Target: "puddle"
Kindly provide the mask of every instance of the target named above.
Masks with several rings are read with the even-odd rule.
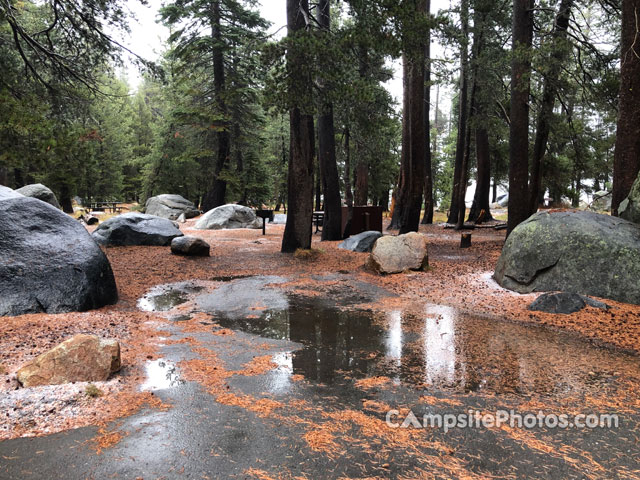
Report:
[[[145,368],[147,379],[141,387],[143,391],[148,390],[152,391],[166,389],[178,386],[184,384],[184,380],[180,378],[179,372],[175,364],[163,359],[159,359],[157,360],[149,361],[145,366]]]
[[[289,297],[289,306],[285,310],[263,312],[259,318],[218,317],[221,326],[270,338],[290,340],[305,345],[302,349],[274,357],[274,362],[280,366],[273,375],[273,387],[279,390],[290,375],[302,375],[307,379],[329,384],[342,382],[347,378],[389,377],[392,382],[464,393],[477,392],[559,396],[581,394],[603,389],[628,374],[640,379],[640,364],[638,358],[594,346],[567,334],[476,317],[460,313],[454,308],[432,305],[425,308],[424,314],[419,316],[396,310],[385,313],[366,311],[345,311],[328,307],[322,302],[307,298]]]
[[[190,295],[202,291],[204,287],[188,282],[168,285],[160,285],[153,288],[146,294],[137,301],[137,307],[144,311],[152,311],[163,312],[168,311],[175,307],[188,301]]]
[[[281,354],[274,360],[279,367],[271,376],[273,388],[280,390],[290,383],[291,375],[301,375],[311,381],[332,384],[377,376],[388,377],[391,381],[421,388],[432,388],[462,393],[477,392],[551,396],[586,395],[609,387],[625,379],[640,382],[640,359],[595,346],[570,334],[468,315],[450,307],[429,305],[419,314],[396,310],[381,312],[355,309],[343,310],[345,296],[325,295],[311,297],[288,294],[276,286],[286,280],[273,276],[237,278],[208,292],[190,282],[156,287],[140,300],[139,306],[167,311],[179,303],[192,302],[193,309],[211,314],[218,325],[267,338],[292,341],[303,345],[301,349]],[[350,294],[357,296],[368,292],[350,284]],[[183,310],[169,318],[179,321],[188,317]]]

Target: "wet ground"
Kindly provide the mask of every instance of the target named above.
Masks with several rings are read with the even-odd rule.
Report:
[[[593,345],[575,335],[471,315],[450,307],[412,301],[409,305],[385,291],[345,274],[316,278],[334,283],[331,293],[288,287],[290,279],[273,276],[211,279],[154,287],[137,302],[140,309],[160,313],[171,321],[161,358],[147,362],[148,380],[143,386],[172,407],[165,410],[147,410],[109,425],[105,432],[119,440],[96,455],[97,428],[84,428],[45,437],[17,439],[0,443],[0,478],[312,478],[640,478],[639,417],[640,359]],[[398,411],[389,418],[397,425],[412,411],[419,420],[428,415],[490,414],[504,410],[523,416],[528,414],[567,415],[572,423],[579,414],[617,414],[618,428],[552,428],[550,424],[528,428],[506,425],[475,428],[394,428],[385,421],[390,410]]]

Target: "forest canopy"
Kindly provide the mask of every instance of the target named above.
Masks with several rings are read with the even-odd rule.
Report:
[[[637,99],[624,88],[625,101],[620,101],[620,82],[637,82],[638,53],[620,44],[637,39],[638,32],[629,19],[637,10],[637,1],[600,0],[516,1],[461,0],[436,11],[430,1],[290,0],[276,4],[288,13],[288,34],[282,38],[268,33],[269,25],[253,0],[184,0],[163,2],[157,18],[171,31],[160,60],[152,64],[134,56],[145,73],[134,93],[122,74],[122,55],[128,53],[110,32],[132,29],[123,0],[69,2],[64,0],[1,2],[0,12],[0,183],[13,188],[40,181],[55,191],[67,211],[73,198],[141,202],[158,193],[178,193],[206,210],[227,203],[282,208],[304,197],[303,222],[309,209],[335,211],[343,205],[378,205],[395,210],[392,226],[403,231],[416,230],[418,221],[432,222],[434,207],[447,213],[450,224],[487,217],[499,191],[511,190],[510,229],[544,204],[576,206],[599,190],[614,191],[614,210],[628,192],[640,166],[637,141],[616,134],[620,113],[629,124],[638,114]],[[404,98],[398,106],[384,85],[393,76],[392,61],[403,65]],[[476,188],[470,212],[463,208],[469,185]],[[431,43],[440,45],[432,57]]]

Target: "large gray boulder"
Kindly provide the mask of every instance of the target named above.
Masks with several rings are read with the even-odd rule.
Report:
[[[377,231],[366,231],[355,235],[351,236],[339,244],[338,243],[338,248],[355,252],[360,252],[362,253],[371,252],[375,243],[382,235],[382,233]]]
[[[108,259],[83,226],[68,215],[48,204],[33,198],[17,195],[12,198],[0,195],[0,316],[34,313],[59,313],[75,311],[84,311],[115,303],[118,299],[116,284]]]
[[[215,230],[222,229],[236,229],[241,228],[262,229],[262,220],[257,217],[253,209],[244,206],[232,204],[228,204],[213,209],[205,213],[195,224],[195,229],[211,229]]]
[[[19,198],[24,197],[24,196],[12,189],[8,187],[0,185],[0,200],[2,200],[12,198]]]
[[[61,209],[56,196],[49,188],[44,185],[40,184],[30,184],[15,190],[16,192],[21,194],[27,197],[35,198],[50,204],[56,208]]]
[[[640,174],[632,186],[629,195],[620,204],[618,208],[618,215],[622,218],[635,223],[640,223]]]
[[[640,305],[640,226],[622,219],[592,212],[565,211],[552,213],[539,212],[522,223],[509,235],[496,266],[494,278],[502,287],[522,293],[545,291],[559,291],[599,297]]]
[[[183,213],[186,219],[198,216],[200,213],[193,203],[179,195],[169,194],[162,194],[148,199],[145,205],[145,213],[148,214],[171,220],[177,220]]]
[[[390,274],[403,272],[407,270],[426,270],[428,266],[427,236],[415,232],[411,232],[403,235],[393,236],[383,236],[376,241],[368,260],[367,265],[372,269],[380,273]]]
[[[130,212],[122,215],[110,218],[101,224],[92,234],[95,240],[100,244],[104,245],[127,246],[143,245],[150,246],[168,246],[174,238],[184,235],[171,220],[155,216],[134,212]]]

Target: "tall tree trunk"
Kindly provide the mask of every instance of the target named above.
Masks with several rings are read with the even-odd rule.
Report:
[[[406,59],[403,55],[403,102],[401,163],[398,178],[397,185],[393,192],[392,198],[391,221],[388,227],[389,230],[400,229],[400,220],[402,216],[402,211],[404,207],[404,202],[405,190],[409,188],[407,184],[410,173],[408,171],[410,167],[409,143],[411,138],[409,113],[410,109],[410,90],[409,69],[406,65]]]
[[[408,87],[408,109],[404,111],[404,117],[408,116],[407,128],[408,143],[402,145],[405,180],[404,189],[400,190],[399,203],[396,208],[401,207],[399,233],[403,234],[413,231],[418,231],[422,204],[422,195],[424,187],[424,176],[426,139],[424,114],[425,66],[425,51],[423,47],[418,50],[411,50],[404,55],[404,69],[408,70],[407,79]],[[417,15],[424,15],[426,5],[424,0],[417,3],[416,10]]]
[[[281,252],[293,252],[300,248],[308,250],[311,246],[313,198],[313,117],[302,112],[299,106],[293,106],[290,110],[290,154],[288,172],[288,213],[281,248]],[[311,80],[302,67],[307,61],[303,45],[295,41],[305,34],[305,20],[309,15],[308,0],[287,0],[287,15],[288,35],[294,39],[287,52],[287,65],[290,91],[298,101],[308,100],[311,96]]]
[[[315,173],[315,183],[314,192],[315,200],[314,211],[320,211],[323,209],[322,202],[322,182],[321,178],[320,165],[315,161],[314,167]]]
[[[322,240],[334,241],[342,239],[342,216],[339,176],[336,157],[334,118],[333,105],[328,99],[328,91],[326,85],[322,85],[322,92],[324,105],[318,119],[318,156],[324,201],[324,216],[322,234]],[[331,16],[329,0],[319,0],[318,6],[319,14],[319,23],[324,35],[329,38]]]
[[[369,170],[367,162],[359,154],[359,160],[357,161],[355,173],[355,187],[354,204],[358,206],[364,206],[368,204],[368,172]]]
[[[515,227],[529,217],[528,192],[528,174],[529,140],[528,132],[529,120],[529,101],[531,62],[529,58],[533,34],[533,14],[534,0],[513,0],[513,24],[512,47],[513,52],[511,84],[511,103],[509,183],[509,197],[507,235],[511,233]]]
[[[491,167],[489,137],[487,128],[488,120],[487,111],[493,85],[489,79],[492,77],[484,64],[485,37],[491,33],[487,32],[486,21],[487,17],[494,13],[489,4],[485,3],[483,8],[475,8],[474,13],[474,41],[472,51],[472,78],[473,84],[471,98],[471,117],[470,122],[476,126],[474,130],[476,146],[476,187],[468,220],[472,222],[481,222],[491,220],[490,205],[489,200],[491,185]],[[462,226],[459,216],[458,227]],[[466,147],[470,150],[470,144]]]
[[[533,214],[537,212],[543,175],[543,164],[550,131],[550,125],[557,93],[557,85],[562,67],[568,53],[568,47],[565,42],[574,0],[562,0],[556,17],[552,37],[552,52],[547,64],[549,69],[547,74],[544,78],[542,102],[537,120],[536,133],[533,152],[531,178],[529,188],[529,213]]]
[[[344,184],[345,192],[345,201],[347,206],[352,208],[353,204],[353,196],[351,184],[351,168],[350,141],[350,130],[347,125],[344,130],[344,139],[345,159],[343,180]]]
[[[74,213],[73,209],[71,193],[69,187],[66,183],[62,185],[60,192],[60,196],[59,200],[63,211],[68,214],[72,214]]]
[[[489,137],[486,127],[482,126],[475,129],[477,166],[476,188],[472,205],[468,221],[475,222],[479,220],[485,222],[493,219],[490,209],[491,178]]]
[[[214,0],[212,5],[211,20],[211,35],[213,42],[213,61],[214,91],[218,113],[223,117],[223,126],[217,134],[218,144],[216,162],[214,172],[214,180],[212,188],[204,195],[202,209],[206,211],[210,210],[219,206],[224,205],[227,185],[225,180],[221,178],[221,173],[227,164],[229,158],[231,141],[227,124],[227,119],[228,111],[225,99],[225,71],[220,24],[221,20],[220,0]]]
[[[464,217],[465,212],[464,197],[460,205],[460,192],[465,175],[463,169],[467,144],[468,118],[469,113],[468,102],[468,47],[469,25],[469,0],[461,0],[461,20],[462,24],[460,71],[459,110],[458,126],[454,172],[454,177],[449,216],[447,222],[448,223],[457,225],[461,210]]]
[[[426,37],[425,52],[425,65],[424,105],[425,145],[424,182],[424,205],[425,209],[421,224],[433,224],[433,212],[434,208],[433,197],[433,185],[432,166],[431,149],[430,126],[430,101],[431,63],[430,59],[431,29],[429,29]],[[431,0],[426,0],[425,5],[426,14],[430,16]]]
[[[620,88],[616,143],[614,156],[612,206],[612,214],[617,216],[619,204],[627,197],[640,169],[640,23],[640,0],[622,0],[622,20]]]

